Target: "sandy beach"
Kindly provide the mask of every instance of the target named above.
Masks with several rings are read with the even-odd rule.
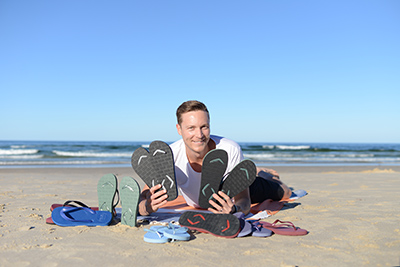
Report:
[[[52,203],[62,203],[68,200],[78,200],[93,206],[97,206],[97,196],[96,187],[98,179],[105,174],[114,173],[120,178],[127,175],[136,178],[132,168],[0,168],[0,266],[63,266],[76,265],[97,266],[136,266],[140,265],[167,266],[345,266],[400,266],[400,210],[397,197],[400,186],[400,166],[334,166],[332,167],[274,167],[280,174],[283,181],[292,188],[305,190],[310,194],[294,202],[286,204],[282,210],[264,221],[272,222],[277,219],[291,221],[297,226],[309,231],[309,235],[297,237],[276,235],[266,238],[247,237],[231,239],[219,238],[205,233],[195,233],[190,241],[161,244],[150,244],[143,241],[145,224],[137,228],[122,225],[118,222],[106,227],[61,227],[44,223],[51,214],[49,209]],[[141,186],[144,184],[138,179]]]

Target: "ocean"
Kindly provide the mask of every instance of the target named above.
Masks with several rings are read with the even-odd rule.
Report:
[[[59,167],[130,167],[130,158],[134,150],[140,147],[148,148],[150,142],[93,142],[49,141],[0,141],[0,168]],[[240,144],[245,158],[253,160],[258,166],[316,166],[339,165],[400,165],[400,144],[365,144],[351,143],[347,144],[333,143],[292,143],[244,142]]]

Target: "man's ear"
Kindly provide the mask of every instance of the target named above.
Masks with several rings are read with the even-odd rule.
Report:
[[[177,131],[179,135],[182,135],[181,128],[179,124],[176,124]]]

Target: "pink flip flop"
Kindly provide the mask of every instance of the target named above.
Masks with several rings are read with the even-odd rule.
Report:
[[[262,221],[258,222],[261,223],[263,227],[270,230],[276,234],[280,235],[295,236],[300,236],[308,234],[307,230],[296,227],[292,222],[276,220],[273,224],[266,222]]]

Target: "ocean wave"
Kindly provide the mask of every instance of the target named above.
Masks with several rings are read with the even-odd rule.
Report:
[[[268,159],[273,158],[276,156],[273,154],[244,154],[242,155],[246,158],[255,159]]]
[[[77,152],[61,151],[53,150],[52,152],[57,155],[59,156],[68,157],[131,157],[133,152],[127,152],[113,153],[101,152],[81,151]]]
[[[11,148],[15,149],[16,148],[24,148],[27,146],[25,145],[11,145]]]
[[[126,164],[129,162],[115,161],[20,161],[4,162],[0,161],[0,165],[6,166],[9,165],[9,166],[14,165],[94,165],[113,164]]]
[[[0,155],[0,159],[36,159],[43,158],[43,155]]]
[[[275,146],[277,149],[284,150],[305,150],[310,149],[311,146],[303,145],[277,145]]]
[[[35,154],[39,152],[39,150],[35,149],[0,149],[0,155],[18,155],[31,154]]]
[[[332,162],[339,163],[396,163],[400,163],[400,158],[387,158],[365,157],[342,157],[344,156],[336,157],[296,157],[266,157],[263,155],[251,155],[246,154],[245,157],[259,163],[268,163],[285,162],[289,163],[290,162],[299,162],[326,163]]]

